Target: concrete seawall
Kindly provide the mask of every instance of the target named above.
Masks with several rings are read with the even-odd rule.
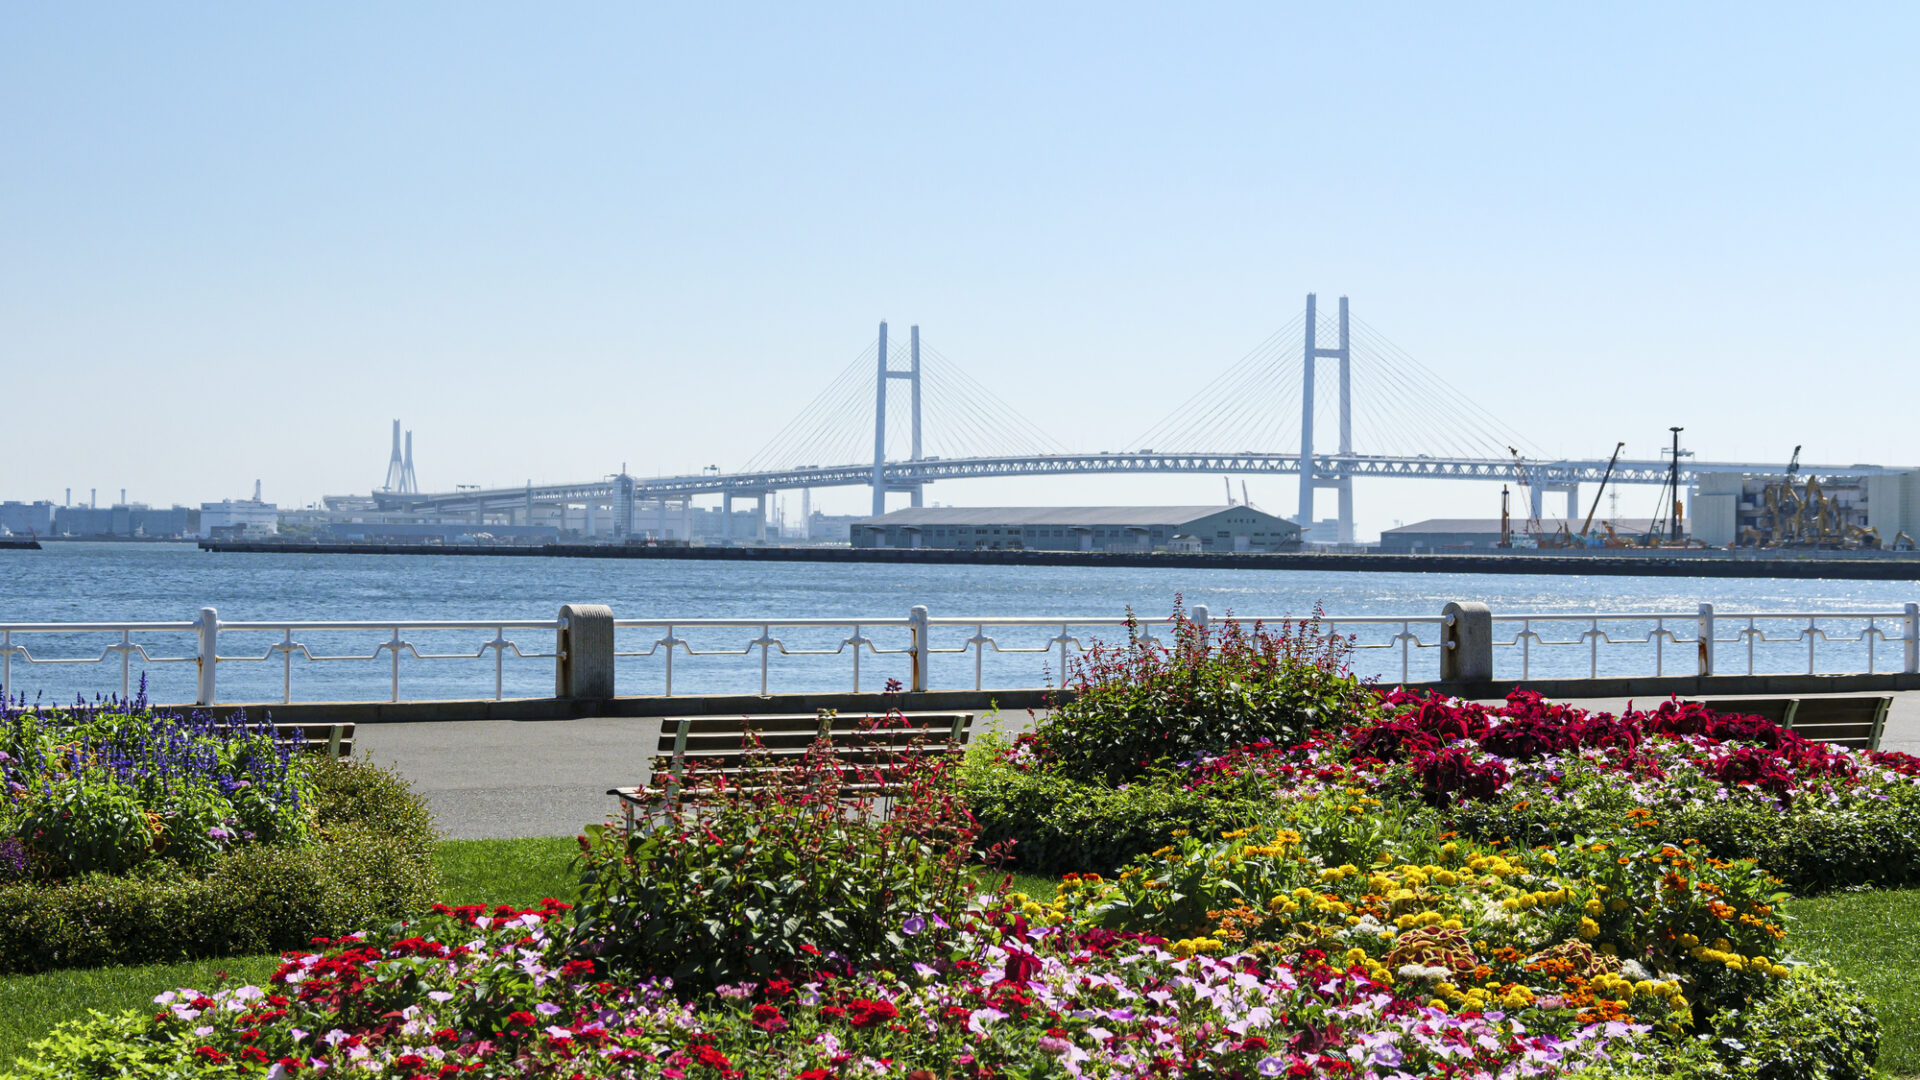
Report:
[[[433,545],[243,541],[202,541],[199,547],[210,552],[525,557],[940,565],[1070,566],[1132,568],[1157,567],[1291,571],[1383,572],[1879,580],[1920,580],[1920,559],[1895,556],[1866,557],[1748,558],[1710,552],[1691,554],[1547,554],[1449,555],[1277,553],[1136,553],[1006,550],[891,549],[780,546],[724,547],[657,547],[641,545],[556,544],[544,545]]]

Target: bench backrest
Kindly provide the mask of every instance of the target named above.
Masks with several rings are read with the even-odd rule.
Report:
[[[323,723],[274,723],[276,740],[286,743],[292,743],[299,752],[322,753],[336,759],[351,756],[354,743],[355,724],[349,723],[335,724]]]
[[[734,785],[753,787],[757,775],[778,770],[805,755],[824,736],[837,762],[845,767],[881,770],[912,749],[926,755],[962,752],[969,735],[973,713],[898,713],[881,719],[860,715],[781,715],[742,717],[671,717],[663,719],[658,751],[666,758],[676,787],[689,767],[706,776],[721,776]],[[850,785],[849,792],[870,791],[887,787],[884,782]],[[747,734],[752,733],[756,745],[748,746]]]
[[[1809,697],[1800,699],[1789,728],[1804,737],[1861,750],[1878,750],[1892,700],[1891,696],[1850,697]]]
[[[1811,740],[1828,742],[1854,749],[1878,750],[1891,701],[1891,696],[1858,696],[1812,695],[1798,698],[1788,697],[1704,700],[1700,702],[1717,713],[1760,716]]]

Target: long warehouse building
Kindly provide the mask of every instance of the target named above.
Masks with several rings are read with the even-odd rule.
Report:
[[[856,548],[928,548],[1128,552],[1177,551],[1214,552],[1270,552],[1298,550],[1301,543],[1300,528],[1292,522],[1250,506],[1206,506],[982,507],[907,508],[853,522],[849,527],[849,542]]]

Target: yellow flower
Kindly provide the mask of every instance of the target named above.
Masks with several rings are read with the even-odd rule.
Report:
[[[1578,932],[1580,937],[1589,941],[1598,938],[1601,932],[1599,925],[1591,917],[1583,917],[1578,924]]]

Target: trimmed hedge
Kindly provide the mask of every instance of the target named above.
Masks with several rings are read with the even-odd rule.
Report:
[[[27,883],[0,886],[0,973],[171,961],[280,950],[306,945],[314,935],[334,936],[423,910],[438,885],[431,849],[435,838],[426,804],[395,774],[367,763],[312,759],[315,773],[319,843],[296,847],[251,844],[221,856],[207,874],[196,875],[173,864],[158,861],[122,878],[97,874],[53,884]]]

